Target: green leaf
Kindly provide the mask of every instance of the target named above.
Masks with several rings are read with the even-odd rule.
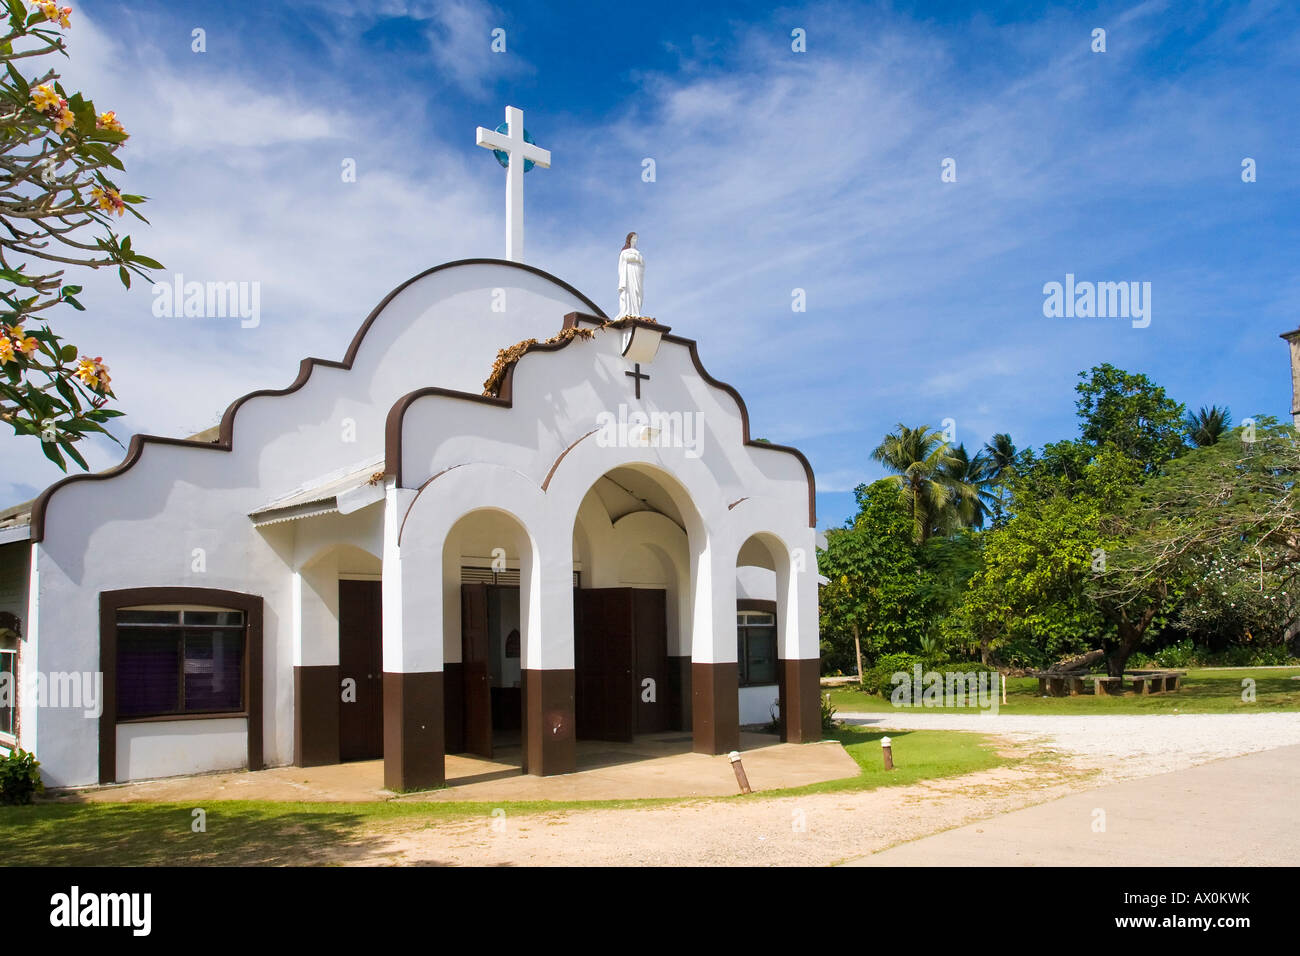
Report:
[[[151,258],[137,254],[131,257],[133,261],[147,268],[154,269],[161,269],[165,268],[161,263]]]
[[[58,447],[54,444],[42,442],[41,444],[42,450],[46,457],[55,463],[62,471],[67,472],[67,467],[66,462],[63,457],[59,452]]]
[[[119,276],[124,286],[129,289],[130,285],[130,275],[126,268],[119,266]]]
[[[60,350],[59,357],[64,362],[70,362],[76,359],[78,355],[78,350],[76,346],[71,344],[66,344]]]
[[[74,446],[72,442],[66,439],[60,438],[58,443],[67,453],[70,457],[80,465],[83,470],[89,470],[88,464]]]

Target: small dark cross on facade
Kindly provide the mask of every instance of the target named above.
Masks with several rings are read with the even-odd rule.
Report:
[[[633,377],[635,381],[635,398],[641,399],[641,380],[647,380],[651,377],[647,374],[641,373],[639,363],[634,365],[635,371],[629,371],[625,372],[625,376]]]

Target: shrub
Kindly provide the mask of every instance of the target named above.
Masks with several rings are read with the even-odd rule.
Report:
[[[876,693],[886,697],[890,696],[895,686],[892,680],[894,674],[900,672],[913,674],[916,665],[920,664],[923,674],[933,671],[943,674],[951,673],[993,672],[995,668],[972,661],[937,663],[922,656],[903,653],[882,655],[874,665],[864,672],[863,690],[869,693]]]
[[[821,721],[821,728],[824,733],[832,732],[837,729],[838,723],[835,719],[835,709],[831,701],[831,695],[828,693],[822,695],[820,703]]]
[[[1160,649],[1151,657],[1157,666],[1167,668],[1185,668],[1191,666],[1199,661],[1201,656],[1194,644],[1189,639]]]
[[[891,653],[879,657],[873,666],[864,669],[862,688],[868,693],[878,693],[888,695],[892,687],[891,678],[895,672],[912,672],[916,664],[921,664],[924,670],[924,663],[920,657],[909,653]]]
[[[39,763],[32,754],[17,748],[7,756],[0,757],[0,802],[7,805],[30,804],[34,794],[42,792],[44,788],[39,771]]]

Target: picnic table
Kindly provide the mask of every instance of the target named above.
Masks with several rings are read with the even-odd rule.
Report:
[[[1094,695],[1118,695],[1124,692],[1126,678],[1134,692],[1139,695],[1153,694],[1178,690],[1182,679],[1186,674],[1186,670],[1162,669],[1146,669],[1142,670],[1125,670],[1121,677],[1081,672],[1064,672],[1043,671],[1032,674],[1037,678],[1039,695],[1056,697],[1075,696],[1082,694],[1085,682],[1092,682]]]

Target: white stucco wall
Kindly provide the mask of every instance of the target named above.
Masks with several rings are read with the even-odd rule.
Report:
[[[102,591],[147,586],[209,587],[261,594],[264,598],[264,758],[268,766],[291,763],[295,593],[303,620],[311,620],[312,589],[294,585],[293,572],[319,552],[319,525],[299,521],[256,530],[246,515],[320,476],[382,458],[386,413],[399,396],[428,384],[478,393],[499,349],[527,337],[547,338],[561,328],[564,313],[590,310],[583,300],[542,276],[504,264],[462,265],[418,279],[397,295],[377,318],[359,347],[352,370],[317,366],[303,387],[288,395],[259,396],[244,403],[234,419],[233,452],[150,443],[135,466],[111,479],[74,481],[59,489],[50,500],[39,555],[39,667],[46,672],[98,669],[98,596]],[[48,785],[82,785],[98,780],[97,722],[64,709],[42,712],[34,742]],[[383,504],[342,519],[340,531],[352,543],[382,555]],[[190,720],[187,732],[195,748],[199,736],[210,735],[221,753],[231,738],[223,721]],[[175,758],[173,773],[182,773],[193,765],[169,750]],[[166,770],[161,756],[150,767],[150,776]],[[493,312],[493,301],[506,303],[505,313]],[[201,549],[202,570],[196,570],[196,549]],[[329,656],[328,641],[314,653]],[[341,340],[356,330],[339,329]]]
[[[163,721],[119,724],[117,728],[117,774],[119,780],[143,779],[218,770],[240,769],[247,766],[247,721],[241,717],[224,719]]]
[[[767,724],[772,718],[772,712],[776,707],[780,689],[776,685],[740,687],[739,691],[739,721],[741,725],[754,724]]]

